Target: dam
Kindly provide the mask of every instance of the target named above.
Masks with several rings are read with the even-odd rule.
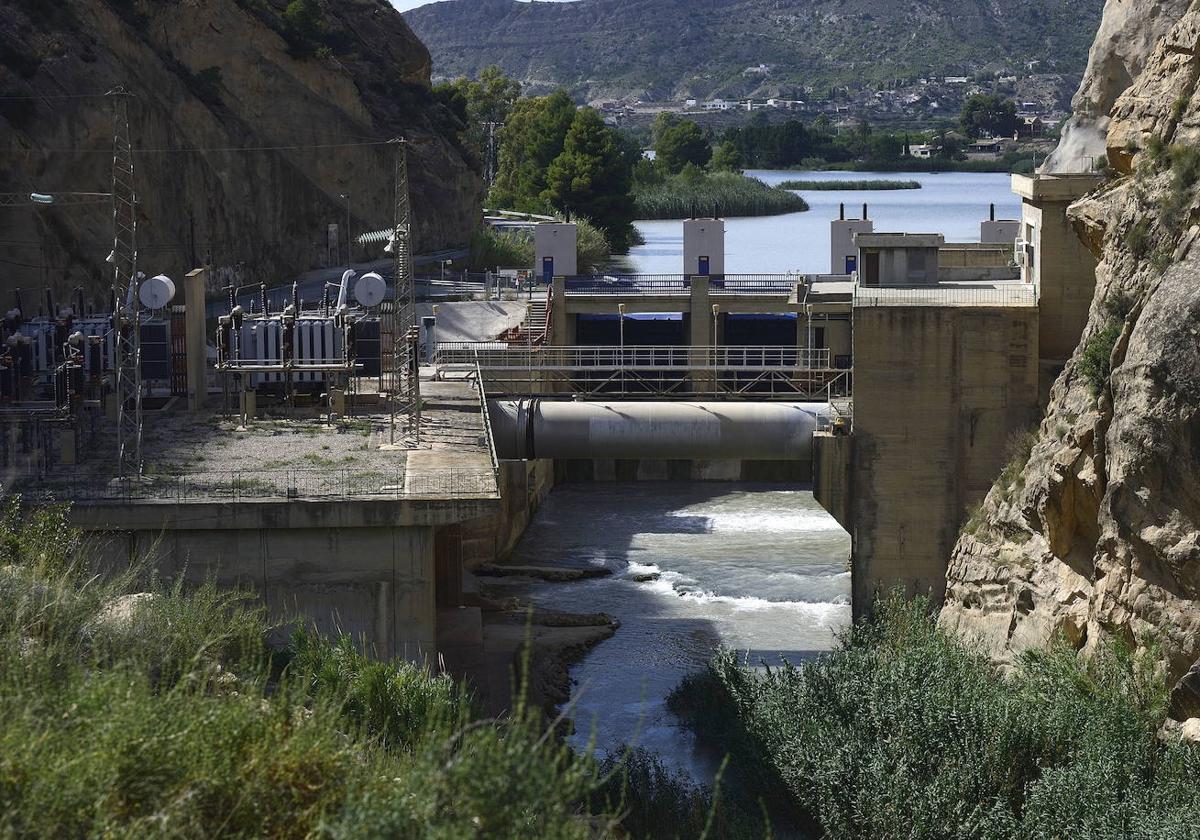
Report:
[[[722,219],[684,222],[684,263],[680,275],[578,275],[573,225],[537,224],[535,281],[497,301],[488,287],[467,299],[417,307],[402,264],[389,276],[348,271],[321,305],[263,289],[247,298],[233,288],[214,332],[204,318],[213,280],[202,267],[183,280],[184,306],[173,303],[174,281],[139,290],[138,335],[164,337],[136,367],[115,343],[81,306],[57,308],[54,318],[11,317],[7,324],[5,466],[27,500],[70,500],[74,522],[99,536],[112,566],[148,554],[161,575],[250,588],[279,619],[301,617],[326,633],[348,633],[377,654],[433,661],[473,679],[485,672],[484,601],[472,587],[471,570],[510,556],[553,486],[581,482],[745,482],[813,488],[816,500],[850,534],[849,600],[855,615],[867,613],[876,594],[896,587],[941,597],[946,559],[959,527],[1005,462],[1006,441],[1034,421],[1056,374],[1078,339],[1094,283],[1094,262],[1065,223],[1065,206],[1096,182],[1091,176],[1013,178],[1024,207],[1021,220],[983,220],[980,243],[954,244],[935,234],[876,232],[867,214],[831,220],[830,274],[725,275]],[[467,326],[490,318],[501,326],[487,335],[471,335]],[[92,453],[120,452],[119,468]]]

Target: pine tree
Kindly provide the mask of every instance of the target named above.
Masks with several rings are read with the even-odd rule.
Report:
[[[595,110],[581,107],[577,112],[566,135],[562,152],[551,164],[545,176],[546,187],[542,195],[543,200],[557,210],[586,218],[602,229],[618,250],[626,245],[631,234],[634,209],[630,191],[632,179],[631,169],[613,134]]]

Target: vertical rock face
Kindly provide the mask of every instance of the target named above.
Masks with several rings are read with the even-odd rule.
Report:
[[[1025,647],[1050,643],[1058,635],[1085,652],[1113,636],[1137,646],[1157,645],[1172,680],[1184,675],[1200,655],[1200,327],[1200,228],[1198,221],[1200,102],[1200,0],[1195,0],[1150,54],[1140,75],[1113,106],[1107,150],[1119,174],[1115,180],[1071,208],[1072,222],[1100,258],[1096,295],[1081,344],[1055,386],[1031,456],[1014,481],[992,487],[972,531],[961,536],[950,562],[943,625],[982,643],[1002,659]],[[1088,372],[1107,356],[1112,376]]]
[[[0,179],[13,191],[109,191],[112,130],[108,102],[100,94],[121,84],[134,95],[130,108],[135,155],[141,268],[148,272],[182,272],[208,257],[217,267],[238,266],[243,282],[280,282],[323,263],[331,251],[327,226],[337,222],[344,260],[347,194],[353,234],[391,225],[393,194],[393,150],[384,141],[403,135],[411,141],[410,167],[417,248],[428,249],[463,244],[477,221],[483,188],[476,161],[460,141],[461,123],[431,92],[429,54],[386,0],[326,0],[307,36],[285,18],[286,0],[1,0],[0,9],[0,97],[0,163]],[[103,206],[5,210],[0,225],[9,259],[0,287],[52,285],[103,288],[109,281],[102,264],[111,240],[109,210]]]
[[[1189,6],[1189,0],[1107,0],[1101,24],[1089,56],[1089,62],[1080,87],[1072,102],[1073,115],[1064,128],[1060,145],[1043,165],[1042,172],[1090,172],[1095,163],[1105,152],[1110,111],[1118,98],[1139,75],[1158,42],[1180,18]]]

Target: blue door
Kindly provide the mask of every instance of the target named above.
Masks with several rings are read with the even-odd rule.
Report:
[[[542,272],[544,284],[550,285],[553,283],[554,271],[554,261],[553,257],[543,257]]]
[[[708,276],[710,272],[710,258],[707,256],[700,256],[698,259],[698,272],[700,276]]]
[[[857,269],[857,255],[853,256],[847,256],[845,259],[845,275],[853,274]]]

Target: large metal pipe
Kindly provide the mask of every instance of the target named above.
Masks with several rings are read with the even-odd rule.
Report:
[[[813,436],[820,416],[829,416],[830,406],[826,403],[733,402],[580,402],[531,399],[488,401],[498,457],[505,460],[618,458],[663,460],[678,459],[810,460]]]

